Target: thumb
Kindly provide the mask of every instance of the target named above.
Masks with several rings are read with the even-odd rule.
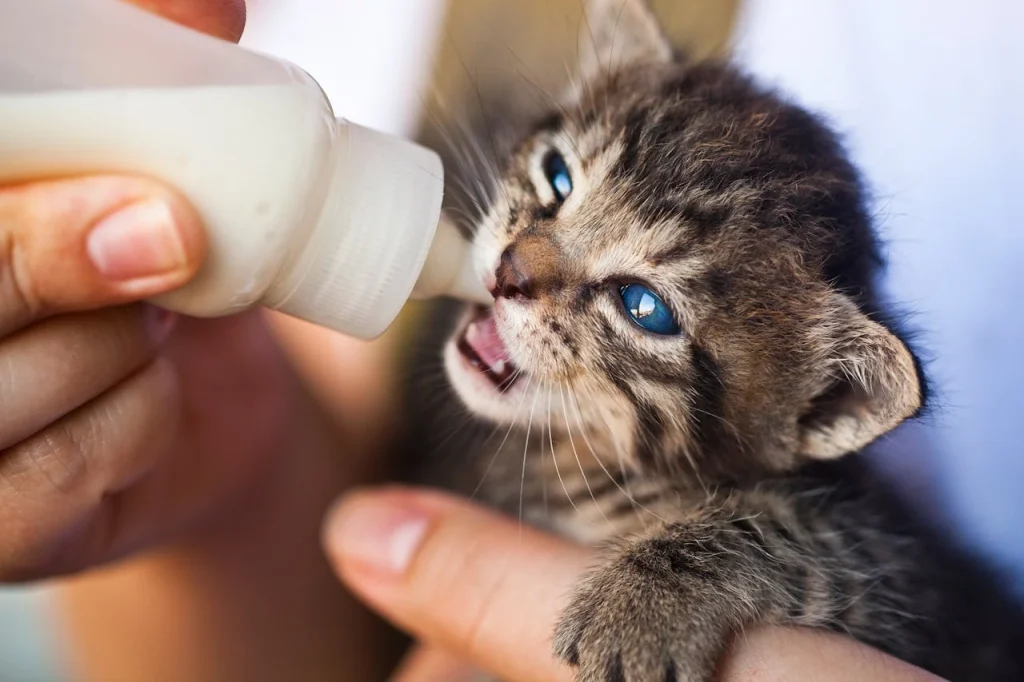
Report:
[[[591,562],[590,552],[441,493],[392,489],[382,492],[349,494],[330,516],[325,533],[326,548],[341,578],[375,609],[420,640],[465,659],[500,678],[518,682],[562,682],[572,679],[571,669],[557,662],[552,653],[551,637],[558,612],[566,605],[573,583]]]
[[[156,183],[143,178],[102,176],[38,182],[0,188],[0,336],[48,314],[102,307],[153,296],[183,285],[198,270],[205,248],[205,238],[198,216],[183,199]]]

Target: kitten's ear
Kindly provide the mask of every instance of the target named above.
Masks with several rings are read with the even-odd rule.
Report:
[[[826,368],[807,411],[799,420],[801,454],[815,459],[831,459],[861,449],[918,412],[923,405],[924,385],[917,361],[906,344],[886,327],[870,319],[847,297],[831,293],[831,303],[823,321],[813,332],[813,342],[821,354],[817,364]]]
[[[673,54],[672,45],[662,31],[657,18],[645,0],[588,0],[585,6],[584,17],[581,23],[579,42],[580,71],[582,76],[588,80],[615,72],[624,66],[645,63],[653,64],[671,61]]]

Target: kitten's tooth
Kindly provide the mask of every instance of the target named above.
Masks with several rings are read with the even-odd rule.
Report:
[[[472,343],[479,337],[479,332],[477,324],[474,322],[468,326],[466,333],[466,340]]]
[[[499,375],[504,374],[505,368],[505,361],[498,359],[492,366],[492,370],[494,374]]]

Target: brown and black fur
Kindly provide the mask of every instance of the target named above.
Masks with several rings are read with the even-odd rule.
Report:
[[[595,55],[583,58],[583,84],[507,147],[487,139],[486,151],[500,154],[496,185],[481,207],[477,243],[495,265],[494,287],[510,321],[502,333],[517,366],[531,379],[522,396],[531,413],[485,420],[448,388],[429,402],[413,392],[421,480],[453,486],[533,523],[606,548],[603,562],[581,582],[557,628],[554,652],[588,682],[706,682],[730,638],[755,624],[802,625],[844,633],[955,682],[1024,680],[1024,616],[995,575],[920,518],[866,462],[860,450],[924,408],[927,391],[919,362],[885,316],[874,287],[881,260],[860,178],[833,133],[814,116],[755,84],[726,64],[691,62],[666,45],[646,8],[634,0],[592,1],[587,31]],[[648,339],[618,319],[609,282],[649,281],[663,292],[685,332],[680,340]],[[530,158],[547,139],[572,153],[587,182],[569,211],[541,200],[531,181]],[[437,317],[447,343],[463,309],[447,305]],[[426,343],[421,365],[436,367],[440,343]]]

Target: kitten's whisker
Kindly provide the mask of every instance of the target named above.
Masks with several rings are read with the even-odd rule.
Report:
[[[602,420],[606,425],[609,435],[609,441],[612,447],[614,447],[619,468],[622,479],[622,492],[631,503],[634,513],[641,524],[646,530],[647,526],[647,518],[641,514],[635,496],[630,488],[629,477],[629,473],[624,460],[623,449],[615,437],[610,425],[610,420],[606,419]],[[600,412],[604,413],[599,402],[595,400],[593,395],[587,388],[587,393],[591,404]],[[599,460],[599,464],[604,468],[603,463]],[[582,413],[580,409],[580,417],[582,420]],[[594,458],[599,459],[596,453]],[[577,409],[579,409],[578,402]]]
[[[579,514],[580,510],[579,510],[567,488],[562,477],[555,453],[554,445],[552,439],[551,446],[551,454],[554,467],[559,481],[568,501],[576,513]],[[562,390],[561,381],[559,385],[561,395]],[[571,432],[569,432],[570,443],[572,439]],[[549,428],[549,438],[551,438],[551,431]],[[563,397],[563,413],[564,411],[564,395]],[[550,419],[550,408],[549,410],[549,421]]]
[[[529,441],[533,418],[537,400],[540,394],[539,388],[534,390],[535,396],[532,405],[526,433],[522,466],[518,516],[519,526],[519,536],[521,541],[522,535],[523,507],[523,497],[525,485],[525,478],[527,459],[527,455],[529,448]]]
[[[447,39],[454,52],[455,56],[469,81],[472,85],[475,92],[478,107],[486,128],[486,132],[491,144],[491,155],[489,159],[481,150],[479,156],[490,170],[490,175],[494,180],[494,185],[503,193],[507,204],[509,200],[503,186],[497,179],[498,158],[497,153],[497,147],[493,139],[492,125],[487,114],[478,81],[470,71],[458,45],[451,33],[450,29],[446,27],[445,31]],[[465,137],[472,142],[476,141],[476,135],[469,135]]]
[[[456,125],[460,128],[462,137],[468,149],[474,156],[476,160],[472,169],[476,171],[473,175],[479,194],[478,206],[481,212],[481,216],[486,214],[485,206],[490,203],[491,196],[499,181],[496,164],[487,157],[479,142],[477,134],[470,130],[468,125],[460,121],[456,121]]]
[[[699,408],[691,404],[689,407],[693,411],[715,419],[728,427],[732,431],[734,436],[738,439],[742,439],[742,434],[738,428],[733,423],[721,416]]]
[[[598,44],[586,11],[586,3],[581,1],[581,6],[582,10],[581,17],[581,23],[586,27],[587,33],[590,39],[590,48],[595,50],[594,56],[597,61],[599,71],[601,67],[601,56],[597,50]],[[577,36],[577,43],[576,48],[578,65],[577,70],[581,72],[582,59],[579,53],[580,49],[579,38],[582,34],[582,27],[578,27],[576,32]]]
[[[692,453],[689,447],[689,443],[685,443],[682,450],[683,457],[690,468],[690,472],[696,480],[706,495],[710,492],[702,477],[697,462]],[[688,433],[688,428],[676,414],[669,413],[669,417],[677,431],[681,433]]]
[[[446,435],[435,447],[439,449],[448,444],[452,438],[453,438],[467,425],[474,419],[476,415],[462,407],[467,416]]]
[[[609,82],[612,82],[618,74],[614,71],[614,63],[615,47],[618,37],[618,30],[622,15],[625,10],[626,3],[623,3],[616,18],[616,21],[612,31],[611,41],[608,52],[607,77]]]
[[[571,380],[567,380],[568,384],[567,386],[571,402],[575,404],[578,422],[585,441],[595,460],[601,469],[609,479],[630,502],[638,508],[648,513],[663,523],[669,522],[661,516],[638,501],[625,489],[606,467],[591,443],[587,435],[578,398],[572,385]],[[591,402],[596,406],[597,404],[591,396]]]
[[[494,160],[496,169],[498,155],[496,142],[494,138],[493,128],[484,106],[483,99],[478,82],[474,80],[473,85],[486,131],[487,139],[491,149],[491,156]],[[495,184],[502,195],[508,207],[512,207],[512,203],[506,191],[504,184],[500,180]]]
[[[463,208],[456,206],[445,207],[445,211],[449,214],[467,221],[471,225],[475,223],[476,217]],[[462,191],[466,191],[461,185],[463,184],[456,178],[452,178],[452,181],[456,183]]]
[[[579,40],[582,35],[581,27],[577,27],[576,56],[576,72],[582,100],[586,102],[587,106],[600,111],[604,126],[609,125],[610,109],[599,105],[593,85],[587,75],[583,73],[581,56],[580,51],[581,45]],[[596,39],[584,7],[581,16],[581,23],[586,26],[587,33],[590,38],[591,46],[595,51],[595,56],[598,66],[598,72],[601,68],[600,54],[596,52]],[[610,73],[606,73],[606,80],[610,81]]]
[[[524,402],[529,389],[532,378],[530,378],[517,405],[514,417],[511,421],[505,435],[489,462],[478,483],[470,496],[471,500],[475,499],[483,485],[501,450],[504,446],[517,423],[520,411]]]
[[[538,94],[559,112],[564,119],[569,120],[569,112],[562,103],[550,93],[544,90],[529,74],[517,69],[516,73]],[[583,158],[574,140],[569,136],[563,133],[558,137],[567,142],[578,158]],[[526,72],[530,71],[528,67],[511,49],[507,50]]]
[[[459,188],[473,204],[477,211],[482,215],[484,206],[488,199],[488,194],[480,176],[482,171],[486,171],[488,175],[493,175],[493,170],[487,167],[481,167],[480,160],[469,155],[475,150],[468,148],[466,143],[474,138],[465,134],[464,128],[458,141],[439,117],[427,105],[423,108],[445,144],[463,167],[462,176],[452,176],[449,181],[454,180]],[[462,128],[458,121],[452,117],[456,126]],[[473,187],[466,182],[467,178],[474,183]]]
[[[464,431],[465,427],[478,418],[476,414],[457,400],[453,402],[455,408],[464,414],[464,418],[444,434],[440,442],[430,447],[440,453],[445,446],[457,436]],[[434,380],[435,384],[422,380],[416,382],[417,386],[425,388],[430,385],[450,387],[450,380],[443,366],[439,364],[436,368],[430,367],[428,372],[436,375],[428,378]],[[502,442],[492,457],[490,463],[473,492],[471,499],[478,493],[513,427],[514,419]],[[517,368],[504,386],[499,392],[505,394],[522,374],[524,370]],[[479,446],[484,448],[495,436],[501,428],[501,424],[495,424],[486,438]],[[445,396],[434,394],[428,399],[442,404],[450,404]],[[525,398],[525,392],[529,387],[529,381],[524,388],[524,392],[516,411],[516,418]],[[445,453],[440,455],[441,462],[446,462],[456,453]]]
[[[523,370],[516,368],[510,378],[505,381],[505,385],[499,389],[499,394],[503,395],[508,392],[515,383],[518,378],[523,374]]]
[[[568,418],[568,413],[565,401],[565,397],[563,389],[563,381],[560,380],[559,386],[563,412],[570,444],[573,453],[583,479],[586,488],[594,504],[606,522],[611,526],[613,525],[598,502],[590,484],[574,443]]]
[[[544,471],[545,462],[543,449],[544,447],[544,425],[542,422],[541,444],[539,461],[540,465],[538,472],[541,481],[544,506],[546,519],[550,518],[547,488],[547,478]],[[549,385],[548,389],[547,422],[548,440],[551,444],[553,460],[554,454],[553,438],[551,430],[550,405],[551,401],[551,386]]]
[[[475,154],[478,164],[487,170],[489,180],[496,180],[498,176],[497,172],[498,168],[496,158],[488,157],[479,140],[479,134],[475,132],[467,121],[461,118],[457,118],[453,121],[459,129],[461,133],[461,137],[470,148],[469,150]]]
[[[430,445],[431,449],[440,453],[444,445],[445,445],[462,432],[467,425],[475,419],[475,414],[459,402],[453,405],[441,391],[433,391],[424,407],[428,408],[438,404],[451,407],[461,413],[462,419],[443,434],[441,441],[435,445]],[[411,378],[410,382],[419,388],[426,388],[431,385],[442,385],[446,388],[451,385],[444,371],[441,367],[438,371],[432,372],[436,375],[430,378],[433,382],[420,379]],[[447,452],[439,455],[439,461],[446,464],[455,453]],[[422,374],[428,374],[425,370]]]

